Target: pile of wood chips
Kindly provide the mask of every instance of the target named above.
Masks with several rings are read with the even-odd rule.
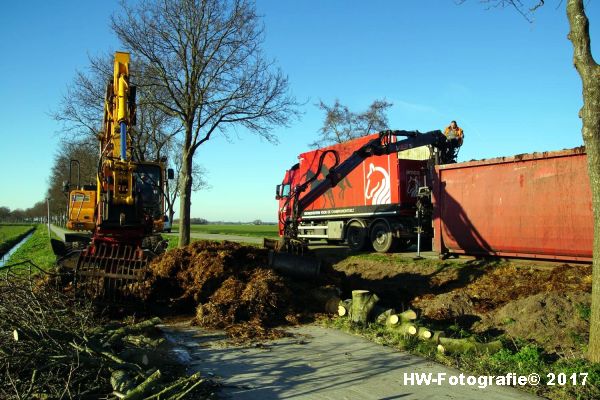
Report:
[[[301,297],[292,295],[302,283],[295,282],[268,268],[268,254],[265,249],[229,242],[197,241],[186,247],[172,250],[154,260],[150,265],[151,277],[146,283],[142,292],[143,299],[158,301],[167,297],[173,302],[185,303],[196,310],[196,323],[205,327],[225,330],[230,337],[237,340],[258,339],[270,339],[280,337],[285,333],[278,326],[298,323],[297,315],[305,310],[305,306],[300,304]],[[315,283],[307,283],[299,291],[303,291]]]

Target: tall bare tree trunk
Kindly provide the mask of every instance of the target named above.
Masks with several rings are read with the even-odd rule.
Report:
[[[180,206],[179,229],[179,247],[187,246],[190,242],[191,203],[192,187],[192,173],[193,153],[193,149],[183,147],[183,152],[182,163],[180,173]]]
[[[573,43],[574,53],[574,64],[581,78],[583,89],[583,105],[579,114],[582,121],[582,134],[587,154],[588,170],[591,186],[594,223],[593,273],[592,282],[592,301],[588,358],[594,362],[600,362],[600,67],[595,61],[591,53],[589,29],[589,22],[584,9],[583,0],[568,0],[567,5],[567,14],[570,26],[569,39]]]

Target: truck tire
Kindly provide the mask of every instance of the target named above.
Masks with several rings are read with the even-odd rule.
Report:
[[[396,242],[388,223],[384,221],[378,221],[371,227],[370,237],[373,248],[378,252],[382,253],[386,253],[391,251],[394,249]]]
[[[347,243],[351,250],[356,251],[360,251],[364,249],[367,243],[367,231],[361,222],[357,221],[352,221],[348,226],[346,233]]]

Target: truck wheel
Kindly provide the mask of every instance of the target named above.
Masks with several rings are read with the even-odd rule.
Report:
[[[374,224],[372,228],[370,237],[373,248],[378,252],[382,253],[386,253],[391,251],[395,246],[395,239],[392,234],[391,230],[388,224],[383,221],[379,221]]]
[[[358,221],[352,221],[348,226],[346,234],[347,242],[351,250],[358,251],[362,250],[366,247],[367,239],[366,228]]]

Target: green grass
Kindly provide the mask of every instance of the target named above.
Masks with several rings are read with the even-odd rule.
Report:
[[[178,236],[176,235],[162,235],[163,239],[165,239],[168,241],[168,245],[167,250],[170,250],[177,247],[179,242]],[[251,243],[240,243],[245,246],[262,247],[262,245],[261,244]],[[189,241],[193,242],[201,240],[205,240],[203,239],[195,238],[191,237]],[[221,240],[217,240],[217,242],[221,242]]]
[[[448,355],[438,353],[436,347],[433,343],[419,340],[413,337],[407,337],[376,323],[361,326],[354,324],[347,318],[338,317],[331,319],[322,319],[324,326],[339,329],[364,337],[374,342],[412,353],[460,370],[473,375],[505,375],[509,373],[515,373],[519,375],[539,374],[542,382],[537,386],[531,386],[527,385],[519,388],[555,400],[565,400],[569,399],[588,400],[600,399],[600,363],[591,363],[584,359],[559,357],[545,353],[541,348],[525,341],[516,341],[503,338],[505,348],[494,354],[484,354],[468,353]],[[567,378],[567,384],[561,386],[554,378],[554,385],[548,386],[549,379],[548,374],[564,374]],[[581,385],[582,373],[588,373],[586,385]],[[576,385],[569,383],[574,373],[580,384]]]
[[[191,232],[212,234],[235,235],[257,237],[278,237],[278,225],[201,225],[195,224],[191,226]],[[172,227],[176,230],[179,228],[177,224]]]
[[[8,251],[31,231],[35,228],[31,225],[18,225],[0,224],[0,256],[4,254]]]
[[[46,225],[41,224],[36,226],[32,236],[14,253],[11,256],[5,265],[10,265],[29,260],[39,267],[45,270],[49,270],[55,266],[56,258],[52,251]]]

